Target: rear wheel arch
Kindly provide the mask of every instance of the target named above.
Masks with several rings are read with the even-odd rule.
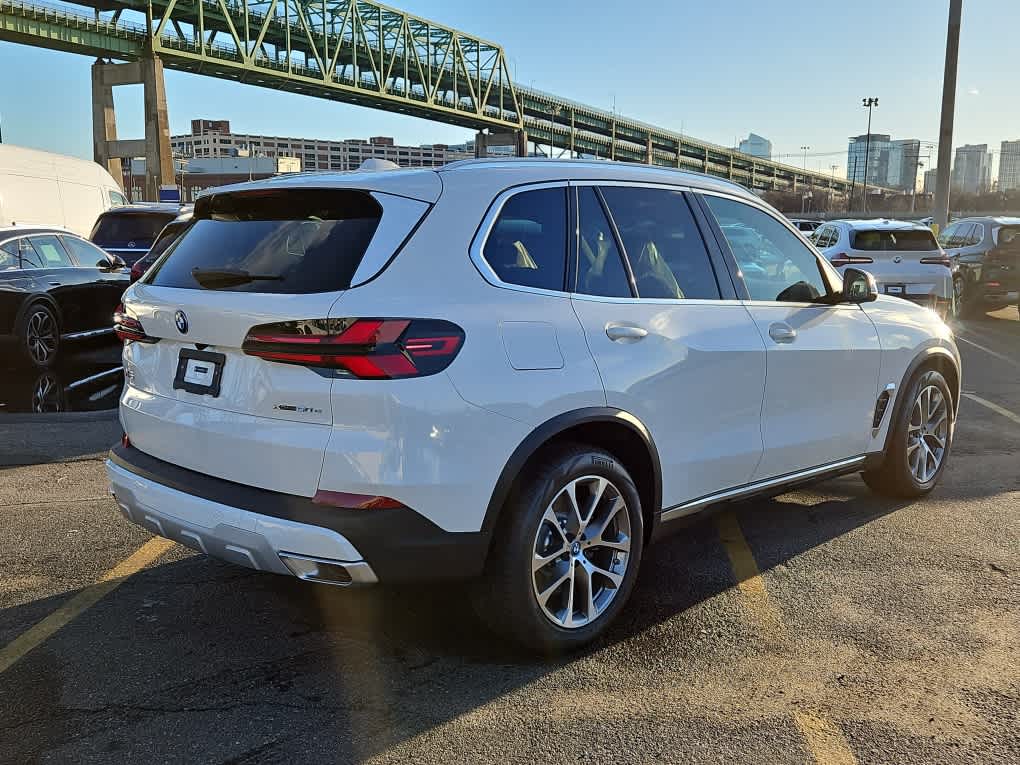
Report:
[[[544,453],[565,444],[585,444],[604,449],[619,460],[631,476],[640,495],[647,541],[657,523],[661,506],[661,468],[658,453],[649,431],[641,421],[625,411],[609,407],[590,407],[563,413],[537,427],[520,443],[506,463],[493,490],[485,515],[482,531],[490,534],[494,532],[501,512],[519,476]]]
[[[43,304],[52,311],[57,320],[59,326],[63,326],[63,317],[57,302],[49,295],[45,293],[37,293],[26,297],[19,308],[14,320],[13,329],[17,330],[28,313],[33,307],[39,304]]]

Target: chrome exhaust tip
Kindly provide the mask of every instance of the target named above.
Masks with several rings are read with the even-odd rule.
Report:
[[[368,585],[379,581],[370,565],[364,561],[350,562],[338,561],[288,553],[279,553],[279,557],[286,567],[299,579],[344,587]]]

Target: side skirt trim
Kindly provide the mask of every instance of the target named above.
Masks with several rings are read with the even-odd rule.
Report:
[[[661,516],[663,522],[674,520],[696,513],[710,505],[725,501],[734,500],[789,483],[794,483],[824,475],[828,473],[847,471],[864,463],[867,458],[864,454],[855,457],[821,465],[816,467],[748,484],[712,494],[663,510]]]

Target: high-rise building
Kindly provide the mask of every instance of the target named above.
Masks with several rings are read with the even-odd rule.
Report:
[[[923,194],[935,194],[937,183],[937,176],[938,172],[937,168],[932,168],[924,172],[923,187]]]
[[[952,188],[959,192],[975,194],[988,192],[991,188],[991,168],[992,156],[988,151],[988,144],[960,146],[956,150],[954,164],[952,170]]]
[[[772,155],[772,142],[765,138],[754,133],[750,133],[747,139],[741,140],[737,148],[740,152],[760,158],[770,159]]]
[[[886,181],[884,185],[893,188],[911,192],[916,189],[921,144],[918,139],[906,139],[890,141]]]
[[[918,167],[920,155],[920,140],[914,139],[892,140],[888,134],[871,134],[869,143],[869,136],[865,134],[850,138],[847,157],[847,179],[862,185],[865,180],[864,160],[867,154],[868,169],[866,178],[868,185],[883,186],[911,192],[916,186]]]
[[[171,136],[171,144],[173,151],[184,157],[226,157],[244,155],[255,157],[295,157],[301,160],[301,170],[354,170],[366,159],[375,158],[390,160],[402,166],[417,167],[437,167],[452,161],[474,157],[473,153],[453,150],[444,144],[413,146],[397,146],[393,138],[377,136],[367,139],[328,140],[231,133],[229,120],[192,120],[190,134]]]
[[[998,191],[1006,191],[1020,189],[1020,140],[1001,141],[998,177]]]
[[[890,135],[884,134],[870,134],[870,142],[868,134],[850,137],[847,158],[847,179],[855,183],[862,184],[867,181],[868,185],[886,186],[889,162]],[[868,166],[866,173],[865,169],[866,156]]]

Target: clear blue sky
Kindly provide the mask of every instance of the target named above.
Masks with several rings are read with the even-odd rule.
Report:
[[[812,153],[833,152],[832,156],[808,157],[812,170],[845,163],[847,136],[866,132],[866,111],[859,105],[862,96],[880,96],[872,130],[902,138],[937,139],[948,0],[806,0],[709,2],[637,0],[611,4],[603,0],[521,0],[502,4],[465,0],[391,0],[390,4],[502,44],[520,83],[609,109],[614,99],[617,112],[727,146],[752,130],[773,140],[776,152],[800,156],[799,146],[810,145]],[[190,118],[227,118],[238,132],[332,138],[390,135],[405,143],[461,142],[472,134],[460,128],[198,76],[167,71],[167,87],[171,132],[186,132]],[[90,157],[91,141],[89,58],[0,42],[0,112],[5,142]],[[1019,0],[965,0],[962,31],[955,143],[987,143],[997,151],[1000,140],[1020,138],[1020,100],[1016,96],[1020,51],[1006,32],[1020,23]],[[141,86],[118,89],[118,124],[121,137],[142,136]]]

